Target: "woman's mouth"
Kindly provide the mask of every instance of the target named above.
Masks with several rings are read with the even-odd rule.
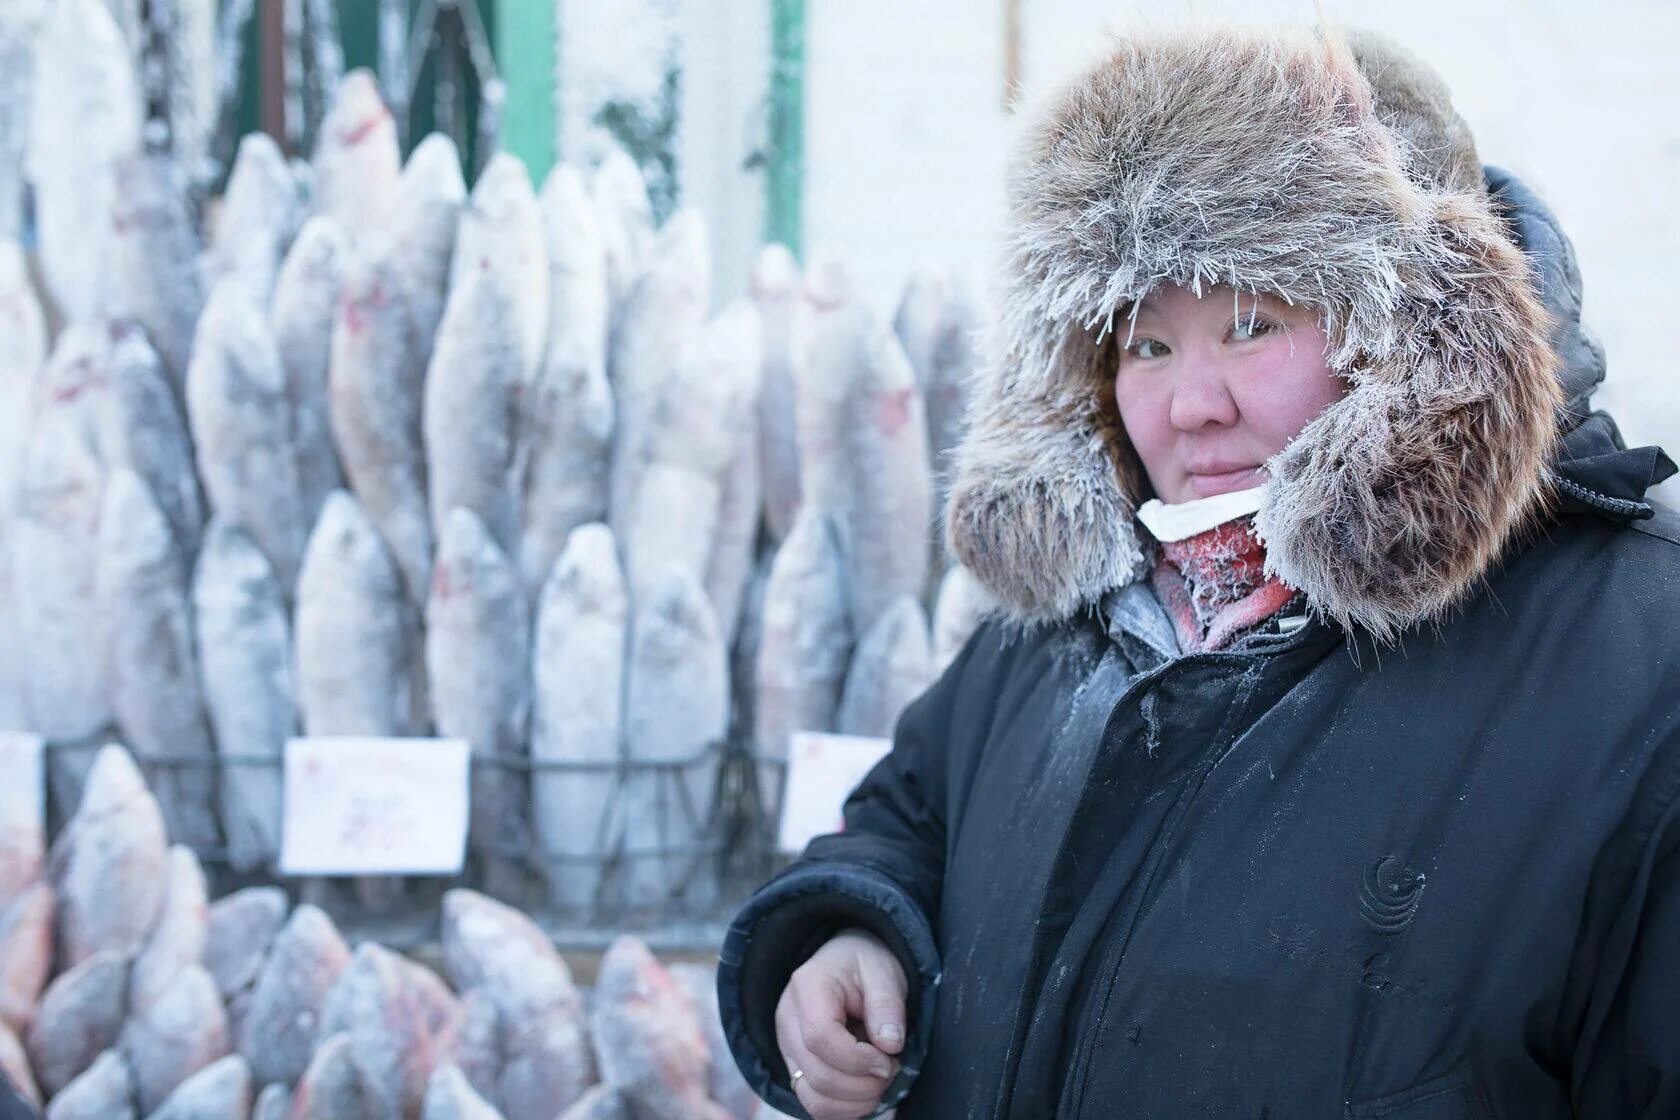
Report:
[[[1263,468],[1254,466],[1230,469],[1187,472],[1187,479],[1190,490],[1198,499],[1251,488],[1260,485],[1265,481]]]

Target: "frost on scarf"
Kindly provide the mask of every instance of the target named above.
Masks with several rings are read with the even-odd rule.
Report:
[[[1297,592],[1275,577],[1267,578],[1264,572],[1266,554],[1264,546],[1253,531],[1253,516],[1233,520],[1180,541],[1162,542],[1152,576],[1153,588],[1174,623],[1181,648],[1187,653],[1221,649],[1239,634],[1263,622],[1285,606]]]

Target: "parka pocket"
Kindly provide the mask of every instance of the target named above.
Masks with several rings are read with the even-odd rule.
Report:
[[[1346,1113],[1348,1120],[1491,1120],[1491,1112],[1483,1095],[1476,1084],[1470,1067],[1465,1065],[1430,1080],[1383,1097],[1349,1105]]]

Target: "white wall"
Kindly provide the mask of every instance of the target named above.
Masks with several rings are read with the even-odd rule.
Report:
[[[1631,443],[1665,442],[1680,455],[1680,379],[1670,376],[1675,340],[1665,282],[1680,256],[1680,64],[1680,2],[1653,0],[1563,4],[1554,0],[1383,0],[1322,0],[1329,18],[1386,30],[1440,70],[1477,137],[1483,158],[1520,173],[1550,202],[1579,251],[1586,286],[1585,315],[1605,343],[1612,372],[1599,402],[1615,411]],[[889,308],[910,267],[940,261],[982,281],[995,257],[992,240],[1002,212],[1001,178],[1011,119],[1002,109],[1004,0],[808,0],[806,225],[808,247],[832,246],[852,261],[875,302]],[[1092,0],[1022,0],[1022,78],[1029,94],[1054,82],[1099,46],[1104,23],[1137,15],[1164,19],[1189,14],[1243,20],[1312,20],[1316,9],[1308,0],[1216,0],[1122,4]],[[1680,487],[1670,485],[1665,496],[1680,503]]]

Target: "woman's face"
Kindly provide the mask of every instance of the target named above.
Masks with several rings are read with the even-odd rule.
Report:
[[[1134,324],[1118,318],[1114,327],[1120,352],[1115,388],[1121,418],[1159,499],[1172,504],[1257,486],[1266,481],[1262,463],[1282,449],[1323,409],[1346,393],[1347,383],[1326,365],[1326,339],[1315,312],[1266,295],[1243,295],[1235,306],[1231,287],[1205,288],[1202,298],[1177,285],[1160,285],[1141,302]]]

